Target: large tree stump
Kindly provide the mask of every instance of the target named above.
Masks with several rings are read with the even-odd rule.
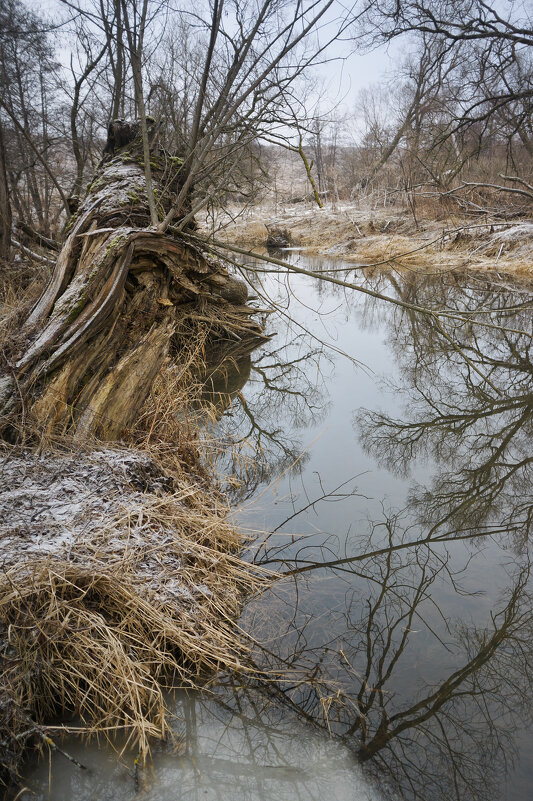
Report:
[[[178,324],[187,316],[201,318],[217,336],[241,337],[260,336],[260,326],[251,320],[245,284],[230,277],[223,267],[183,234],[160,233],[150,228],[141,141],[139,137],[117,149],[116,144],[103,160],[78,209],[71,221],[50,282],[11,347],[10,369],[0,376],[0,429],[10,425],[21,408],[44,433],[74,431],[77,436],[94,435],[103,439],[115,439],[133,421],[165,359],[176,340]],[[173,205],[180,182],[180,160],[155,149],[151,157],[154,192],[161,219]]]

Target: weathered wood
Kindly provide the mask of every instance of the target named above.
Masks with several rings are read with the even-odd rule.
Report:
[[[114,440],[134,420],[168,354],[179,320],[198,305],[197,318],[209,321],[214,335],[238,330],[238,337],[260,335],[260,327],[250,317],[245,284],[229,276],[226,270],[183,234],[172,232],[162,234],[150,227],[141,143],[138,139],[104,158],[75,216],[71,220],[51,280],[22,328],[9,372],[0,377],[0,429],[10,425],[17,410],[24,408],[25,415],[45,433],[69,431]],[[161,152],[150,157],[159,216],[166,216],[179,189],[179,160]]]

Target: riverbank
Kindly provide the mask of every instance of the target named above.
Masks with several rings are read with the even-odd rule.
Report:
[[[300,203],[282,206],[267,205],[252,207],[237,216],[229,212],[219,214],[204,230],[217,230],[218,239],[252,249],[265,246],[270,232],[285,238],[286,246],[303,248],[308,255],[327,255],[368,267],[435,272],[453,269],[469,269],[492,272],[496,270],[522,278],[532,276],[533,219],[506,220],[483,217],[465,219],[451,213],[437,219],[428,216],[415,219],[409,209],[397,206],[373,209],[358,203],[329,204],[320,210],[316,205]]]
[[[228,520],[229,505],[200,454],[197,400],[209,350],[223,343],[235,360],[266,340],[255,308],[247,305],[248,287],[185,235],[168,230],[163,236],[145,227],[149,218],[139,137],[119,155],[103,160],[68,226],[54,263],[41,270],[38,253],[21,251],[3,268],[0,289],[0,726],[0,786],[16,785],[22,754],[33,745],[59,749],[54,737],[66,730],[107,739],[119,738],[143,760],[153,738],[165,739],[169,733],[163,689],[199,686],[220,669],[241,672],[247,648],[236,623],[244,598],[261,584],[261,571],[239,560],[243,536]],[[163,158],[151,165],[170,210],[175,198],[168,186],[173,163]]]
[[[143,761],[154,741],[171,737],[163,691],[178,687],[201,688],[218,670],[246,671],[247,644],[235,625],[244,599],[265,584],[265,573],[238,558],[244,543],[242,534],[229,520],[230,503],[203,462],[199,430],[204,421],[197,408],[201,387],[197,374],[207,352],[204,338],[199,336],[182,347],[160,372],[134,426],[122,432],[121,442],[109,444],[93,439],[45,436],[28,422],[19,445],[0,444],[0,643],[0,787],[18,789],[18,773],[24,755],[33,748],[61,750],[61,735],[69,732],[111,740],[118,738]]]
[[[4,568],[0,581],[0,650],[2,657],[2,690],[0,696],[1,779],[6,785],[15,781],[20,761],[28,746],[56,748],[55,737],[68,731],[112,738],[120,734],[142,759],[150,752],[150,739],[165,739],[170,732],[163,694],[165,687],[198,687],[217,669],[241,670],[247,649],[231,623],[237,618],[244,597],[261,584],[257,571],[237,557],[243,537],[227,520],[227,505],[206,477],[188,467],[165,469],[150,454],[131,448],[106,447],[41,454],[4,445],[0,454],[0,559]],[[62,712],[62,725],[48,725],[58,709]]]

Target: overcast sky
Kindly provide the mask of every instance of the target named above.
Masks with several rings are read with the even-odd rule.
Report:
[[[353,52],[353,45],[346,42],[338,42],[335,46],[336,54],[342,57],[323,64],[314,69],[323,98],[320,103],[320,113],[325,114],[333,108],[339,116],[352,116],[357,106],[357,98],[360,90],[377,84],[391,73],[395,64],[407,56],[409,44],[407,39],[402,37],[401,41],[397,40],[388,45],[377,48],[369,52]],[[41,0],[38,4],[25,0],[26,4],[34,10],[57,18],[65,8],[59,0]],[[60,49],[58,56],[68,68],[70,57],[70,51]],[[85,0],[72,0],[81,6],[90,8],[91,4]],[[58,33],[58,42],[62,39]]]

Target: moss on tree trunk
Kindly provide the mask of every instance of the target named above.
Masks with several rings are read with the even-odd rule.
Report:
[[[10,369],[0,379],[0,420],[5,431],[21,411],[44,433],[70,433],[116,440],[135,418],[171,348],[179,347],[178,327],[183,331],[183,321],[202,318],[203,325],[210,325],[214,337],[247,338],[261,335],[260,328],[244,305],[247,290],[184,234],[159,233],[150,228],[141,142],[137,138],[119,151],[105,157],[70,224],[51,279],[11,347]],[[179,188],[179,160],[159,151],[151,154],[154,192],[161,218],[169,211]]]

